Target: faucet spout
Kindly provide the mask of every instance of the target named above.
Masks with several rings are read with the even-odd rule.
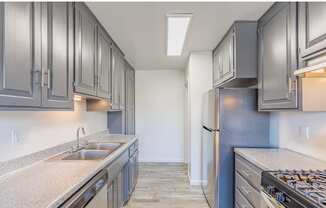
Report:
[[[76,133],[77,141],[76,146],[77,150],[80,149],[80,130],[81,130],[83,135],[85,135],[86,134],[85,129],[85,128],[81,126],[79,127],[78,128]]]

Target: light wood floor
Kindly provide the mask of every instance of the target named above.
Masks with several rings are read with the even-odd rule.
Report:
[[[128,208],[208,208],[208,206],[203,195],[200,187],[194,187],[190,186],[187,175],[187,165],[172,164],[170,165],[159,163],[158,164],[152,163],[142,163],[140,166],[138,182],[135,190],[129,202],[125,207]]]

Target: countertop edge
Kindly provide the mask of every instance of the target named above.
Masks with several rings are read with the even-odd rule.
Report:
[[[256,160],[255,161],[254,157],[251,157],[241,151],[241,149],[249,149],[247,148],[236,148],[235,147],[234,152],[245,159],[251,163],[264,171],[268,170],[272,170],[271,169],[265,166]],[[259,148],[262,149],[276,149],[274,148]],[[252,149],[256,149],[258,148],[254,148]]]
[[[256,166],[264,171],[273,171],[287,169],[316,169],[320,170],[322,169],[326,169],[326,161],[298,152],[285,148],[235,148],[234,151],[235,153],[245,159],[249,162]],[[263,157],[262,153],[267,154],[269,158]],[[270,158],[271,157],[276,157],[274,158]]]

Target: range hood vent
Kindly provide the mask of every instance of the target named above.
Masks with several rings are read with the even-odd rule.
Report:
[[[325,62],[314,65],[310,66],[309,66],[299,69],[293,72],[295,76],[306,77],[326,77],[326,62]]]

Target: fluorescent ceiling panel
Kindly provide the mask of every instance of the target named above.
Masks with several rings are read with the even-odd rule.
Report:
[[[170,56],[180,56],[182,53],[183,47],[185,40],[188,28],[192,15],[190,14],[170,14],[168,15],[167,16],[167,55]]]

